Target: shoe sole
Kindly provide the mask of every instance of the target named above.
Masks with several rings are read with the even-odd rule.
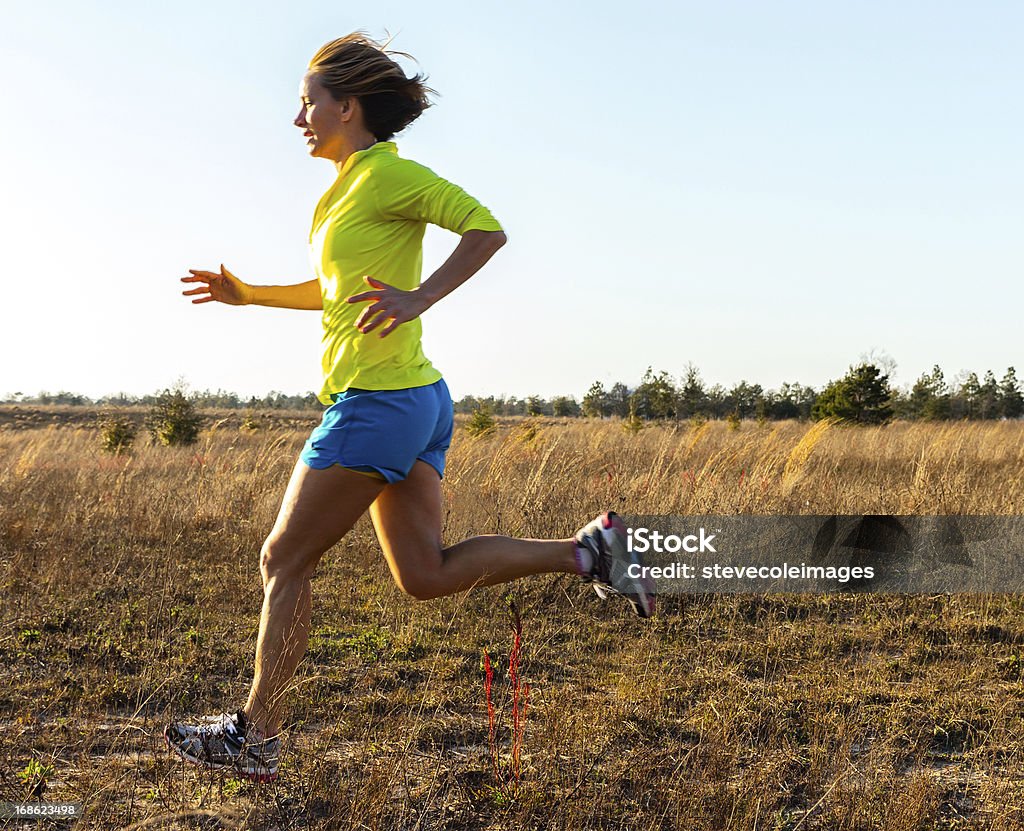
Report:
[[[208,770],[221,770],[228,771],[254,782],[268,783],[277,779],[279,772],[267,773],[259,773],[246,771],[235,765],[219,764],[196,758],[185,752],[178,745],[172,744],[166,732],[163,735],[167,749],[173,752],[184,761],[195,766]]]
[[[630,593],[615,592],[626,598],[640,618],[648,618],[653,616],[656,606],[654,582],[648,577],[628,578],[634,590]],[[628,536],[624,521],[614,512],[607,512],[601,516],[602,526],[605,530],[615,530],[624,539]],[[628,552],[631,562],[643,567],[645,564],[635,552]],[[594,588],[599,597],[603,599],[607,598],[607,589],[595,583]]]

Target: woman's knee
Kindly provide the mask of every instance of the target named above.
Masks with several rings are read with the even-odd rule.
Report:
[[[392,576],[399,589],[405,594],[413,599],[420,601],[430,600],[447,594],[442,585],[441,576],[436,567],[431,567],[422,560],[403,568],[393,558],[392,563]]]
[[[289,544],[287,540],[278,537],[270,536],[262,545],[260,559],[260,572],[265,588],[271,578],[286,579],[304,579],[311,576],[323,553],[304,551],[301,546]]]
[[[444,596],[450,592],[445,588],[441,569],[444,563],[444,555],[440,541],[414,541],[406,538],[398,547],[382,539],[384,552],[395,584],[404,593],[413,599],[423,601]]]
[[[421,573],[413,575],[395,575],[395,583],[403,593],[417,601],[425,601],[434,599],[444,595],[437,582],[431,579],[430,575]]]

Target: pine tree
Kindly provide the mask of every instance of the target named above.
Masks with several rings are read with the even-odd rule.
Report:
[[[1024,413],[1024,396],[1022,396],[1021,388],[1016,376],[1014,367],[1010,366],[1007,370],[1000,384],[1001,402],[1001,416],[1012,419],[1020,418]]]
[[[562,396],[558,396],[552,399],[551,404],[553,415],[557,417],[562,417],[566,416],[575,417],[581,414],[580,406],[573,397]]]
[[[914,385],[906,402],[906,413],[909,417],[927,420],[936,420],[948,418],[951,412],[949,392],[942,370],[938,365],[934,365],[932,372],[923,374]]]
[[[892,416],[891,400],[892,394],[888,384],[888,376],[883,374],[879,368],[871,364],[862,364],[851,368],[843,379],[829,383],[816,401],[812,409],[812,417],[816,420],[833,416],[855,423],[874,424],[885,422]]]
[[[980,409],[980,417],[983,419],[989,419],[998,418],[1001,414],[1001,402],[1000,387],[992,371],[988,370],[985,374],[984,381],[981,386]]]
[[[607,394],[601,381],[595,381],[592,385],[583,399],[582,406],[583,415],[590,417],[603,417],[610,414],[610,405]]]
[[[687,418],[706,412],[707,406],[707,398],[703,382],[696,367],[692,363],[687,365],[686,371],[683,381],[681,390],[678,396],[677,412],[680,417]]]
[[[962,402],[963,415],[971,419],[980,417],[981,401],[982,392],[980,383],[975,372],[971,372],[960,386],[959,397]]]
[[[655,377],[652,367],[648,368],[634,394],[636,401],[636,414],[641,417],[651,419],[674,418],[676,413],[675,406],[677,393],[667,372],[662,371]]]
[[[608,394],[608,400],[612,415],[618,416],[623,418],[627,417],[630,411],[630,400],[631,396],[629,388],[624,384],[620,382],[616,382],[612,387]]]

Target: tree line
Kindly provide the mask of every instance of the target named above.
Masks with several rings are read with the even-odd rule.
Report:
[[[232,409],[319,409],[323,407],[313,392],[289,395],[278,391],[272,391],[263,396],[241,397],[234,393],[218,389],[215,393],[208,390],[188,392],[187,397],[196,407]],[[0,399],[1,403],[85,406],[130,406],[134,405],[155,406],[161,402],[164,392],[141,395],[133,395],[122,393],[94,398],[66,391],[53,392],[43,391],[34,396],[27,396],[17,391]],[[174,388],[184,390],[180,383]]]
[[[648,420],[673,419],[754,419],[763,420],[840,418],[859,423],[880,423],[893,418],[915,420],[1020,418],[1024,413],[1024,397],[1013,367],[1009,367],[1000,382],[989,370],[981,381],[972,371],[960,383],[948,384],[939,365],[923,375],[906,391],[891,387],[888,375],[872,362],[863,362],[850,367],[845,377],[828,383],[821,391],[798,383],[785,383],[777,390],[765,390],[759,385],[741,381],[730,389],[718,384],[706,385],[696,367],[688,366],[678,384],[667,371],[656,372],[650,366],[635,388],[618,381],[607,388],[601,381],[595,381],[581,401],[563,395],[546,400],[536,396],[518,398],[466,396],[455,403],[456,412],[470,413],[482,410],[497,415],[545,415],[579,417],[615,417]]]
[[[634,388],[619,381],[608,387],[596,380],[579,402],[574,396],[539,397],[465,396],[455,403],[456,413],[486,412],[497,415],[584,417],[614,417],[645,420],[678,419],[754,419],[763,420],[840,418],[859,423],[880,423],[893,418],[912,420],[1015,419],[1024,416],[1024,396],[1012,365],[998,381],[990,369],[981,379],[973,372],[955,383],[947,382],[938,364],[907,389],[892,388],[887,374],[874,363],[865,361],[850,367],[845,377],[828,383],[821,391],[798,383],[784,383],[777,391],[743,381],[729,388],[704,383],[697,368],[689,364],[678,382],[667,372],[648,369]],[[220,389],[189,393],[188,398],[196,407],[236,409],[319,409],[323,407],[313,392],[290,395],[275,390],[261,397],[244,398]],[[129,405],[157,405],[166,392],[137,396],[121,393],[96,399],[65,391],[28,396],[16,392],[2,399],[3,403],[124,406]]]

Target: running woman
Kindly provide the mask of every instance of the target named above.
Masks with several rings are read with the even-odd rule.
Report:
[[[652,582],[628,577],[628,565],[641,561],[626,549],[624,522],[611,511],[598,516],[571,539],[541,540],[485,535],[442,547],[442,479],[453,426],[453,406],[445,381],[421,350],[421,315],[477,272],[507,240],[500,224],[478,201],[425,166],[399,156],[393,137],[430,107],[423,75],[408,77],[390,55],[398,55],[358,32],[327,43],[314,55],[301,82],[301,106],[293,124],[303,131],[309,155],[331,161],[338,175],[316,207],[308,240],[316,279],[283,286],[250,286],[221,265],[219,272],[193,270],[181,281],[200,285],[184,292],[196,304],[211,302],[323,311],[323,384],[318,397],[327,410],[300,452],[274,526],[262,547],[260,565],[264,594],[255,658],[255,676],[247,702],[240,710],[165,727],[166,744],[188,762],[265,781],[278,775],[284,693],[306,649],[311,615],[311,577],[319,562],[367,510],[396,585],[414,598],[425,600],[537,574],[560,572],[576,574],[602,596],[622,594],[642,618],[652,615],[655,603]],[[428,222],[460,234],[460,243],[443,265],[421,284],[422,240]]]

